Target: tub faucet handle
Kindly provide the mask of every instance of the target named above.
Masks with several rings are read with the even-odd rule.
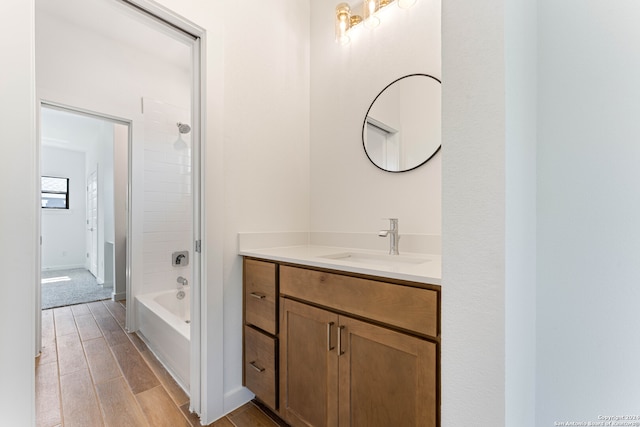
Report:
[[[188,286],[188,280],[185,278],[181,276],[180,275],[177,279],[177,282],[182,286]]]

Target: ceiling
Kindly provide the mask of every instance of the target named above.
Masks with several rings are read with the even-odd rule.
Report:
[[[36,28],[46,20],[77,27],[81,31],[86,31],[95,33],[104,37],[156,56],[169,62],[185,68],[191,67],[191,38],[151,18],[144,15],[118,0],[36,0]]]
[[[113,126],[110,122],[83,115],[56,109],[43,107],[41,110],[41,140],[43,146],[55,147],[75,151],[87,151],[92,142],[96,140],[106,126]]]

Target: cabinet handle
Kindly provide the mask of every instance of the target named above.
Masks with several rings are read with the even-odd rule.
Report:
[[[264,299],[267,297],[264,295],[252,292],[250,295],[251,296],[257,299]]]
[[[342,349],[342,330],[346,327],[341,325],[341,326],[338,327],[338,355],[341,355],[345,353]]]
[[[266,368],[262,368],[258,366],[257,366],[255,361],[251,361],[250,363],[251,367],[253,367],[256,371],[261,372],[265,371]]]
[[[335,347],[331,345],[331,329],[334,324],[334,322],[331,322],[327,323],[327,350],[330,351],[334,349]]]

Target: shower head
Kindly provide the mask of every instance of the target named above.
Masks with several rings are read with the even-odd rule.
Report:
[[[178,129],[181,134],[186,134],[190,132],[191,131],[191,127],[187,124],[186,124],[179,122],[177,124]]]

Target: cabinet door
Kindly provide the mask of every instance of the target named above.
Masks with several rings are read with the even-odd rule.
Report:
[[[356,427],[419,426],[435,427],[437,422],[436,344],[404,334],[346,317],[340,315],[340,332],[339,383],[339,421],[340,427],[352,426]]]
[[[336,314],[287,299],[281,298],[280,314],[281,318],[280,351],[280,401],[281,415],[293,426],[312,426],[316,427],[337,426],[338,422],[337,394],[338,384],[338,362],[336,345],[338,317]]]

